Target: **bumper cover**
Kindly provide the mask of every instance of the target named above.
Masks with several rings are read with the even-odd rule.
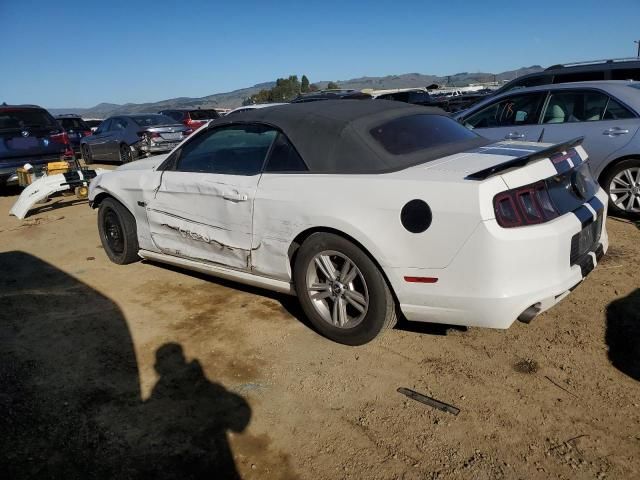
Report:
[[[608,248],[608,239],[605,226],[606,212],[605,206],[600,238],[594,247],[572,264],[570,257],[572,239],[584,226],[574,214],[568,214],[544,224],[514,229],[503,229],[493,220],[481,223],[449,266],[443,269],[385,269],[399,299],[401,310],[409,320],[458,325],[498,328],[507,328],[530,306],[539,304],[540,313],[552,307],[568,295],[595,267]],[[437,284],[405,283],[404,276],[427,277],[438,277]],[[606,205],[606,195],[601,189],[597,197]]]

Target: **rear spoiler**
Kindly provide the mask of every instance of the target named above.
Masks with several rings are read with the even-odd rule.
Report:
[[[475,180],[479,181],[484,180],[496,174],[515,167],[522,167],[533,161],[543,158],[548,158],[554,154],[568,150],[579,145],[583,142],[584,138],[581,136],[565,142],[553,145],[549,147],[536,152],[512,159],[507,161],[465,176],[466,180]]]

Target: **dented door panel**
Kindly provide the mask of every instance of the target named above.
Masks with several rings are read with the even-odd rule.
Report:
[[[152,239],[158,250],[164,253],[221,264],[236,268],[247,269],[250,261],[253,206],[253,202],[258,176],[241,176],[186,172],[166,171],[154,196],[146,205],[147,214]]]

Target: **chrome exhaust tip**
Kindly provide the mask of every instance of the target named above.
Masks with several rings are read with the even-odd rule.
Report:
[[[540,313],[541,307],[540,303],[536,303],[525,310],[518,316],[518,320],[523,323],[528,324]]]

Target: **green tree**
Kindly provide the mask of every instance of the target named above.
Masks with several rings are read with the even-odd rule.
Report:
[[[310,91],[310,84],[308,78],[303,73],[301,80],[301,91],[302,93],[306,93]]]
[[[301,91],[301,84],[296,75],[292,75],[287,78],[278,78],[274,87],[268,90],[262,90],[256,94],[252,95],[247,101],[247,104],[274,102],[284,102],[289,101],[296,97]]]
[[[338,89],[340,88],[338,84],[334,82],[330,81],[327,85],[327,89]]]

